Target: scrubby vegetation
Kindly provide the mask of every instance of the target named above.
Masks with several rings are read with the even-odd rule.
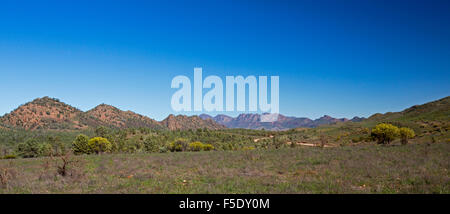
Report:
[[[0,187],[0,193],[446,193],[450,193],[449,162],[450,143],[436,143],[431,145],[423,144],[408,144],[404,146],[384,145],[379,144],[355,146],[326,148],[312,147],[304,147],[273,149],[258,149],[239,151],[189,152],[159,153],[111,154],[79,156],[70,156],[7,160],[0,160],[0,171],[4,176],[4,182]]]
[[[373,123],[369,121],[367,122],[337,124],[315,128],[301,128],[284,131],[272,131],[237,129],[214,130],[204,129],[171,131],[140,128],[116,129],[100,126],[93,130],[87,130],[82,132],[70,131],[61,132],[47,131],[40,131],[28,132],[16,130],[0,130],[0,138],[2,142],[0,146],[1,157],[6,156],[13,156],[27,158],[64,155],[68,151],[72,151],[75,155],[84,154],[119,153],[155,153],[176,152],[245,150],[254,149],[269,149],[292,148],[299,146],[313,146],[326,147],[345,146],[363,144],[388,144],[395,143],[406,144],[410,141],[420,143],[449,142],[449,133],[446,127],[439,129],[439,132],[430,132],[425,129],[416,129],[418,133],[412,128],[406,127],[395,121],[378,123],[370,127]]]

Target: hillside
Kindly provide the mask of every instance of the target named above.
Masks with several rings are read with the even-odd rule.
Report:
[[[416,105],[399,112],[388,112],[383,114],[379,113],[373,115],[366,119],[359,122],[345,123],[340,123],[321,126],[315,129],[302,129],[297,135],[301,141],[317,142],[320,141],[320,136],[325,136],[330,142],[333,141],[338,144],[345,144],[353,142],[360,142],[368,140],[364,138],[369,134],[371,129],[376,125],[380,123],[389,123],[401,127],[408,127],[413,129],[416,134],[416,141],[421,142],[450,142],[450,97],[446,97],[441,99],[420,105]]]
[[[203,119],[198,116],[193,116],[179,115],[175,116],[171,114],[167,118],[162,121],[161,122],[162,125],[166,127],[170,130],[185,130],[192,129],[205,128],[213,130],[217,130],[226,128],[226,127],[217,123],[211,119]]]
[[[426,122],[435,121],[433,122],[442,121],[449,121],[450,117],[450,96],[434,101],[420,105],[416,105],[406,109],[400,112],[393,112],[395,113],[390,112],[383,114],[374,114],[367,119],[370,121],[377,121],[388,120],[397,121]]]
[[[163,129],[163,126],[158,122],[145,116],[135,113],[131,111],[123,111],[111,105],[101,104],[90,110],[85,113],[89,116],[95,118],[102,122],[103,125],[121,128],[141,127],[145,127],[155,129]]]

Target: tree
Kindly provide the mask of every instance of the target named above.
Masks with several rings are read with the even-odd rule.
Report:
[[[400,136],[402,145],[406,145],[408,143],[408,139],[410,139],[416,136],[415,135],[415,134],[413,130],[409,128],[405,127],[403,127],[399,129]]]
[[[98,154],[101,153],[107,152],[111,152],[112,150],[112,144],[106,138],[98,137],[94,137],[88,141],[88,145],[90,150],[90,152]]]
[[[371,135],[378,141],[378,144],[388,144],[396,138],[400,133],[399,128],[391,124],[384,123],[380,123],[373,128],[372,131]]]
[[[38,157],[39,155],[39,143],[34,139],[29,139],[24,143],[22,143],[18,144],[16,151],[19,155],[25,158],[29,158]]]
[[[90,152],[90,148],[88,144],[89,138],[85,135],[81,134],[76,137],[77,138],[73,141],[72,145],[72,149],[75,155],[76,154],[89,154]]]

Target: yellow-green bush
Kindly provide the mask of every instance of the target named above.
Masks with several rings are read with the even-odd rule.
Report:
[[[377,140],[379,144],[388,144],[392,141],[397,137],[399,136],[400,132],[399,128],[398,127],[391,124],[383,123],[381,123],[377,125],[372,130],[372,137],[373,137]]]
[[[214,150],[214,146],[210,144],[203,144],[203,150],[205,151],[209,151]]]
[[[101,153],[110,152],[112,151],[112,144],[106,138],[98,137],[94,137],[88,141],[88,145],[91,153],[95,153],[97,154]]]
[[[193,142],[189,144],[189,150],[192,151],[207,151],[214,150],[214,146],[210,144],[204,144],[198,141],[194,142]]]
[[[171,152],[175,152],[186,151],[188,147],[188,144],[186,140],[187,139],[179,138],[173,142],[169,144],[169,149]]]
[[[412,129],[405,127],[403,127],[399,129],[400,136],[401,140],[401,142],[403,145],[408,143],[408,139],[415,137],[415,133]]]
[[[192,151],[202,151],[204,146],[204,144],[200,142],[196,141],[197,142],[193,142],[189,144],[189,150]]]

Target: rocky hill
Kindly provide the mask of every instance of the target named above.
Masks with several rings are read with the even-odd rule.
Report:
[[[103,125],[121,128],[141,127],[145,127],[155,129],[163,129],[163,126],[157,121],[142,115],[135,113],[131,111],[123,111],[111,105],[101,104],[90,110],[85,113],[89,116],[98,119]]]
[[[215,130],[222,129],[226,128],[226,127],[217,123],[213,120],[209,118],[203,119],[198,116],[193,116],[179,115],[175,116],[171,114],[167,118],[162,121],[161,122],[162,125],[170,130],[185,130],[192,129],[194,130],[200,128],[205,128]]]
[[[98,125],[99,123],[96,119],[88,117],[80,110],[64,103],[57,99],[46,97],[38,98],[20,106],[11,112],[0,117],[0,121],[5,127],[22,128],[29,130],[42,129],[84,129],[91,125]]]

